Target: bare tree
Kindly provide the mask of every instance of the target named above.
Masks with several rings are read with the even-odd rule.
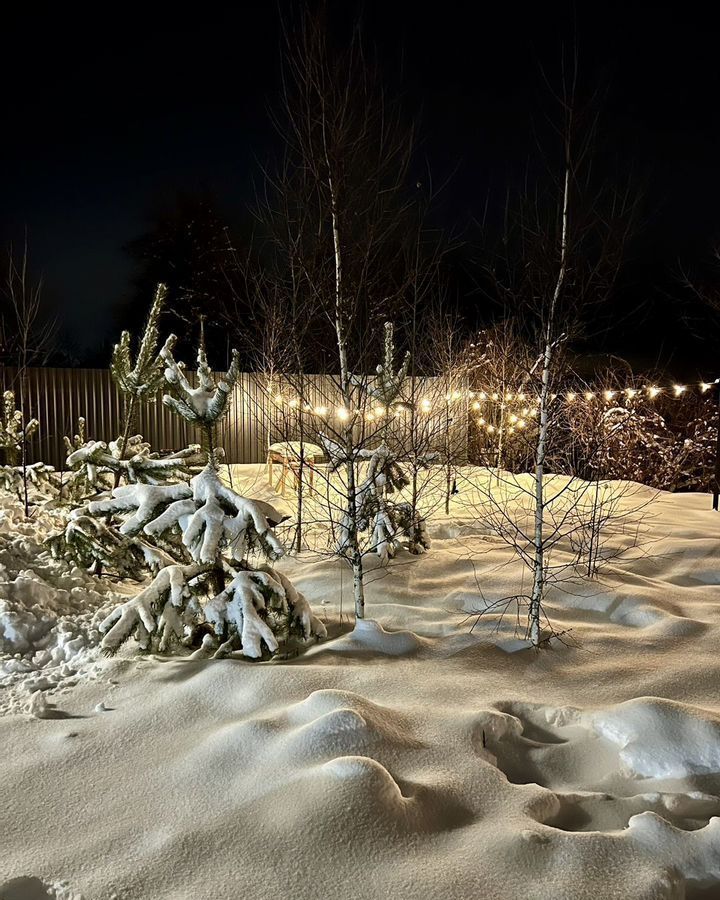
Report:
[[[514,527],[508,513],[502,511],[502,533],[532,571],[532,586],[528,598],[527,637],[535,648],[542,642],[543,598],[548,581],[549,555],[572,520],[570,510],[577,505],[578,494],[568,508],[565,500],[577,492],[573,481],[549,488],[547,477],[552,428],[557,414],[557,396],[567,372],[566,348],[570,339],[578,335],[591,309],[595,310],[612,292],[636,210],[629,189],[619,192],[596,183],[591,162],[598,115],[591,104],[583,108],[578,100],[578,61],[575,53],[568,71],[563,71],[560,92],[553,94],[559,114],[553,128],[560,139],[561,153],[556,163],[549,165],[550,185],[544,192],[540,186],[524,191],[516,215],[507,215],[507,227],[500,250],[483,270],[493,297],[525,326],[534,359],[523,378],[535,406],[534,450],[531,485],[532,523]]]
[[[374,65],[366,58],[357,28],[346,48],[337,51],[328,44],[325,19],[305,13],[291,30],[286,24],[281,111],[275,119],[286,146],[285,173],[299,173],[290,184],[286,177],[280,181],[280,194],[291,195],[291,216],[284,200],[277,206],[292,226],[282,238],[287,287],[305,298],[291,318],[293,328],[301,311],[313,310],[331,326],[335,344],[334,364],[327,356],[327,366],[337,373],[337,387],[345,415],[337,421],[337,445],[341,448],[346,531],[341,553],[351,566],[356,617],[365,616],[363,554],[359,537],[357,465],[358,410],[363,406],[360,374],[367,370],[379,318],[388,318],[400,304],[407,280],[403,267],[403,226],[409,206],[406,179],[412,146],[412,129],[405,127],[398,106],[388,100]],[[301,390],[299,400],[304,408],[307,404]]]
[[[55,323],[46,319],[43,315],[41,306],[42,278],[33,279],[29,269],[28,239],[26,234],[20,253],[16,253],[12,244],[8,247],[5,286],[6,313],[2,317],[3,350],[15,364],[16,397],[23,423],[28,423],[28,370],[31,365],[41,362],[47,357],[55,329]],[[20,463],[22,475],[22,498],[26,517],[29,516],[30,508],[28,488],[28,429],[24,428],[20,445]]]

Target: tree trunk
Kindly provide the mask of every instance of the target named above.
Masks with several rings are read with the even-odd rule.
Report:
[[[356,619],[364,619],[365,612],[363,558],[359,543],[357,521],[355,464],[354,459],[354,421],[351,415],[346,422],[344,428],[344,447],[346,455],[346,520],[348,539],[346,551],[350,559],[353,573],[353,590]],[[347,336],[344,309],[342,259],[337,201],[328,160],[328,184],[330,192],[333,241],[335,269],[335,326],[339,357],[342,394],[346,409],[353,410],[352,384],[347,351]]]
[[[569,144],[566,143],[566,161],[563,194],[559,269],[544,328],[544,345],[540,405],[540,418],[535,467],[533,584],[529,612],[528,631],[531,644],[537,648],[540,641],[542,603],[546,579],[546,569],[544,527],[544,480],[548,433],[548,404],[550,396],[550,379],[554,358],[555,338],[554,334],[556,308],[564,285],[567,260],[567,240],[570,167]]]

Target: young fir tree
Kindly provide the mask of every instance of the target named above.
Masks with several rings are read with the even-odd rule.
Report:
[[[408,353],[398,369],[394,368],[395,349],[393,324],[387,322],[384,331],[384,361],[377,366],[375,378],[368,384],[359,375],[351,378],[364,397],[367,405],[374,404],[383,423],[380,430],[381,444],[374,448],[354,447],[350,456],[342,445],[321,434],[321,439],[330,459],[332,472],[347,466],[349,459],[355,464],[366,460],[367,468],[364,478],[357,478],[354,499],[354,521],[358,532],[370,533],[369,544],[366,551],[374,553],[386,564],[395,554],[402,536],[408,539],[408,548],[415,552],[421,552],[429,546],[422,520],[415,516],[409,503],[396,501],[394,496],[410,483],[390,445],[390,425],[393,415],[393,408],[408,407],[402,396],[410,361]],[[340,524],[339,553],[345,556],[350,546],[351,522],[347,512]]]
[[[32,419],[25,425],[22,410],[16,407],[15,393],[9,390],[4,392],[2,410],[2,416],[0,420],[0,447],[4,452],[6,465],[14,467],[20,463],[23,442],[27,440],[37,431],[39,424],[36,419]]]
[[[51,476],[55,470],[41,462],[29,464],[24,460],[23,455],[27,442],[39,429],[39,420],[33,419],[25,423],[22,411],[17,406],[14,392],[9,390],[4,393],[0,416],[0,450],[4,452],[5,465],[0,465],[0,487],[17,495],[22,499],[26,493],[27,487],[31,486],[42,492],[52,490]]]
[[[161,283],[157,285],[154,299],[138,350],[137,358],[133,364],[131,349],[131,334],[127,331],[122,332],[119,343],[115,345],[112,355],[110,369],[113,380],[124,398],[124,409],[121,433],[117,441],[118,454],[121,459],[125,456],[127,446],[135,426],[140,402],[154,402],[158,391],[162,388],[164,381],[163,373],[164,367],[163,361],[157,350],[159,339],[159,320],[167,294],[167,287]],[[113,484],[118,485],[123,474],[122,469],[116,469]]]
[[[198,626],[204,625],[213,631],[203,641],[219,656],[236,650],[253,659],[279,648],[278,638],[296,635],[305,640],[327,633],[303,597],[282,574],[266,564],[254,563],[258,553],[270,561],[282,556],[283,550],[272,528],[282,519],[270,505],[243,497],[223,484],[218,471],[217,426],[228,409],[228,402],[238,377],[238,357],[235,351],[227,375],[215,381],[202,347],[198,352],[197,387],[193,386],[172,352],[175,339],[172,335],[161,352],[169,391],[162,400],[175,413],[202,430],[206,465],[189,483],[163,485],[139,483],[115,487],[110,498],[88,503],[87,514],[97,517],[117,516],[123,521],[118,531],[122,539],[141,536],[173,560],[161,567],[149,585],[139,595],[117,607],[102,624],[104,650],[112,653],[133,634],[143,649],[167,650],[177,643],[191,641]]]

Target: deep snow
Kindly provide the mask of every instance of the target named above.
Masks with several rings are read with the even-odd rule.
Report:
[[[360,898],[622,900],[720,897],[720,633],[720,518],[704,495],[648,495],[653,516],[645,518],[643,544],[609,561],[600,578],[551,590],[547,610],[567,641],[535,654],[514,637],[512,623],[466,618],[480,607],[478,581],[487,602],[516,591],[527,575],[486,527],[473,521],[461,492],[449,520],[438,519],[430,530],[434,545],[422,558],[401,554],[388,570],[375,566],[368,580],[367,611],[376,621],[351,632],[351,579],[337,561],[306,554],[281,566],[327,621],[330,637],[296,658],[268,662],[138,657],[129,648],[108,662],[92,647],[97,617],[118,589],[71,570],[62,572],[41,553],[41,532],[5,511],[0,523],[0,602],[39,625],[26,649],[16,643],[29,630],[19,625],[11,647],[21,658],[0,657],[6,673],[0,693],[0,748],[0,899],[127,900],[134,898]],[[69,672],[53,660],[16,678],[12,660],[32,666],[67,640],[59,637],[72,627],[80,641]],[[259,467],[234,471],[236,481],[262,480]],[[34,694],[43,673],[57,689]]]

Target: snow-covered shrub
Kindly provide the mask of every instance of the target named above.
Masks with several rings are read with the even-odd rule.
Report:
[[[711,482],[715,462],[717,435],[717,405],[713,399],[700,397],[680,400],[659,394],[651,399],[638,383],[629,388],[597,390],[589,401],[565,404],[561,433],[556,441],[555,470],[580,475],[591,480],[597,478],[635,481],[665,490],[707,490]]]

